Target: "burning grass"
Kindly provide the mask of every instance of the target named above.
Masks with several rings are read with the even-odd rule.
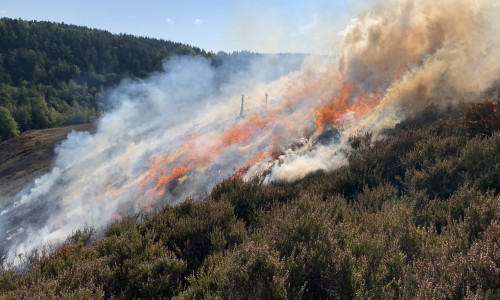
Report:
[[[500,135],[494,126],[489,135],[482,135],[470,121],[469,115],[438,116],[434,114],[400,124],[388,139],[371,144],[370,136],[355,136],[349,140],[353,149],[349,164],[331,173],[318,172],[292,183],[275,183],[263,186],[259,177],[246,182],[238,178],[227,179],[218,184],[205,200],[196,203],[188,200],[181,204],[164,208],[153,214],[119,220],[107,228],[103,238],[90,242],[91,229],[77,232],[53,252],[40,252],[26,260],[26,272],[4,270],[0,276],[0,295],[4,298],[175,298],[180,299],[232,297],[278,299],[301,298],[414,298],[418,299],[475,297],[494,299],[500,296],[499,266],[500,250],[500,184]],[[485,119],[494,118],[495,110],[483,109]]]
[[[316,111],[316,118],[315,122],[317,127],[317,133],[320,134],[324,131],[325,127],[335,126],[339,127],[347,125],[366,116],[370,112],[378,105],[381,99],[381,94],[380,90],[374,95],[369,95],[362,91],[361,91],[359,86],[353,83],[344,83],[342,93],[336,96],[334,100],[330,102],[325,106]]]

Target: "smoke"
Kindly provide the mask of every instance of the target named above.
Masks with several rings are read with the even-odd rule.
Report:
[[[297,1],[291,4],[280,0],[264,0],[244,1],[238,0],[233,4],[234,16],[223,32],[226,43],[234,49],[243,49],[250,51],[269,53],[310,53],[326,55],[331,55],[338,44],[338,33],[344,26],[351,14],[353,1],[342,0],[332,1],[317,0],[309,1]]]
[[[440,0],[405,0],[379,3],[352,19],[338,41],[332,41],[341,51],[330,56],[312,56],[307,58],[294,56],[259,56],[249,59],[233,56],[216,61],[215,66],[203,58],[174,58],[165,63],[164,72],[154,74],[141,82],[126,81],[106,97],[113,110],[99,120],[97,133],[72,133],[56,150],[57,157],[52,171],[38,179],[17,196],[0,214],[0,250],[9,250],[10,257],[65,238],[74,230],[87,225],[102,227],[121,215],[177,203],[190,195],[201,195],[209,190],[222,178],[237,176],[246,179],[259,174],[265,174],[265,182],[280,180],[296,180],[315,170],[332,170],[347,163],[345,155],[347,138],[354,133],[373,132],[375,138],[383,129],[391,128],[406,117],[416,115],[431,103],[444,109],[476,98],[500,77],[500,33],[499,4],[491,0]],[[239,118],[242,93],[245,97],[244,117]]]
[[[304,154],[287,153],[282,161],[275,161],[267,181],[281,179],[292,180],[302,177],[313,169],[332,170],[347,161],[339,158],[341,148],[345,147],[345,140],[352,134],[366,131],[374,133],[375,138],[381,130],[392,127],[405,118],[419,113],[431,103],[443,109],[480,98],[479,94],[496,82],[500,76],[500,21],[496,16],[500,11],[500,4],[490,0],[476,1],[386,1],[373,6],[356,18],[351,20],[344,32],[337,74],[331,72],[324,78],[320,98],[324,98],[326,103],[339,99],[339,84],[352,84],[352,87],[344,88],[343,95],[353,102],[367,103],[367,94],[377,99],[377,103],[364,117],[355,119],[364,109],[346,108],[341,101],[333,101],[335,107],[325,109],[320,107],[315,118],[327,124],[342,127],[341,141],[326,148],[316,147]],[[262,170],[270,167],[262,164]]]
[[[263,133],[260,127],[267,126],[256,114],[264,108],[265,94],[265,83],[299,68],[304,57],[285,55],[262,56],[244,53],[216,61],[217,67],[213,67],[210,60],[199,57],[175,57],[164,63],[164,72],[153,74],[142,82],[125,81],[117,88],[108,94],[105,100],[112,110],[97,122],[97,133],[73,132],[55,149],[56,157],[52,171],[39,178],[15,197],[10,205],[0,212],[0,252],[8,250],[11,259],[18,253],[28,253],[32,250],[63,240],[75,230],[87,225],[101,227],[124,215],[182,201],[189,195],[197,195],[209,191],[220,178],[230,176],[256,153],[249,152],[244,155],[239,150],[241,139],[250,140],[249,134]],[[158,181],[170,176],[170,170],[161,169],[171,167],[179,171],[182,165],[187,171],[173,176],[175,182],[159,185]],[[240,95],[246,91],[245,119],[239,119]],[[174,165],[161,163],[174,157]],[[240,128],[233,135],[231,128]]]

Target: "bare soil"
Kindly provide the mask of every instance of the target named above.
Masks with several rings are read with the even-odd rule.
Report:
[[[55,146],[61,143],[71,131],[83,131],[96,132],[95,124],[90,123],[79,125],[67,126],[63,127],[28,131],[18,136],[0,143],[0,208],[4,206],[18,193],[28,184],[38,177],[46,173],[51,170],[55,156],[54,150]]]

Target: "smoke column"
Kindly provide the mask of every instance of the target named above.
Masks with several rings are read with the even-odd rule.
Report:
[[[217,68],[202,58],[175,58],[165,63],[164,72],[152,75],[142,82],[124,82],[106,98],[115,108],[99,121],[97,133],[73,133],[56,149],[57,157],[52,171],[38,179],[18,195],[0,214],[0,250],[8,251],[12,259],[18,253],[25,253],[49,243],[62,241],[73,231],[87,224],[102,227],[121,215],[180,202],[190,195],[200,195],[209,191],[220,179],[233,176],[247,179],[265,171],[265,182],[300,179],[308,173],[318,170],[332,170],[346,163],[344,151],[349,149],[344,142],[351,134],[366,131],[373,132],[375,137],[381,130],[392,127],[405,118],[419,113],[432,102],[442,109],[479,98],[480,93],[494,84],[500,78],[500,3],[492,0],[405,0],[384,2],[375,5],[351,20],[339,41],[331,41],[342,50],[329,56],[318,56],[305,58],[301,66],[276,58],[271,64],[268,57],[254,60],[244,71],[230,59]],[[239,119],[241,94],[245,94],[245,115]],[[266,92],[270,100],[265,104]]]

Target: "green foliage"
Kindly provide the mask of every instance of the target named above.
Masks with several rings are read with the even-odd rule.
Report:
[[[354,294],[349,266],[351,262],[349,257],[342,251],[346,238],[345,234],[333,229],[339,227],[343,221],[349,218],[350,210],[344,199],[339,196],[330,198],[326,201],[308,195],[304,193],[290,203],[279,205],[267,216],[264,225],[255,233],[255,238],[264,241],[278,251],[288,271],[285,281],[287,288],[287,298],[305,298],[312,299],[337,298],[351,298]]]
[[[14,119],[11,115],[9,110],[6,108],[2,106],[0,106],[0,141],[2,141],[17,135],[19,134],[18,125]]]
[[[62,245],[50,251],[40,251],[27,260],[27,272],[3,271],[0,275],[0,296],[7,299],[28,298],[92,298],[263,299],[435,299],[460,299],[467,298],[498,299],[500,295],[500,225],[499,164],[500,136],[497,129],[486,135],[480,134],[463,116],[452,114],[444,118],[434,114],[399,125],[397,130],[387,133],[388,138],[373,143],[369,134],[350,138],[350,164],[331,173],[318,172],[292,183],[275,183],[264,186],[259,178],[245,182],[239,179],[227,179],[218,184],[206,199],[196,203],[188,199],[182,204],[164,208],[152,215],[138,215],[121,219],[109,226],[101,239],[92,240],[93,229],[87,228],[77,231]]]
[[[268,186],[263,185],[261,179],[256,177],[251,180],[246,182],[241,179],[227,179],[216,185],[209,196],[209,198],[215,201],[221,201],[230,203],[234,208],[234,213],[238,218],[243,220],[247,226],[254,225],[258,225],[260,216],[264,212],[270,210],[275,203],[285,202],[292,198],[294,191],[285,184],[272,184]]]
[[[250,241],[229,252],[216,254],[210,257],[206,265],[197,275],[190,278],[191,283],[191,287],[177,298],[179,299],[287,299],[285,282],[287,273],[284,263],[279,257],[279,253],[271,248],[267,244],[263,244]]]
[[[104,110],[98,99],[103,91],[117,84],[121,79],[128,77],[135,79],[144,78],[152,72],[162,71],[162,61],[173,55],[201,55],[213,59],[214,55],[198,48],[173,42],[128,35],[115,35],[105,31],[76,26],[50,22],[26,21],[18,19],[0,18],[0,105],[7,109],[19,126],[20,131],[80,123],[93,122]],[[2,132],[1,140],[13,136],[11,129],[9,134]]]

